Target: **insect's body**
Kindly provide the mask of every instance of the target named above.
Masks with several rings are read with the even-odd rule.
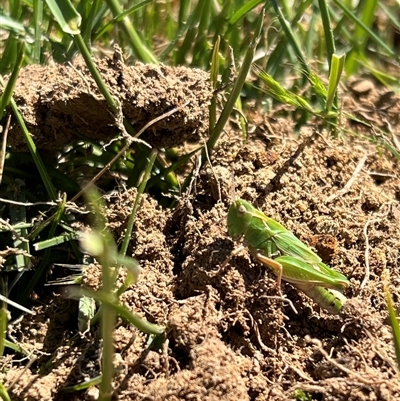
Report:
[[[228,214],[228,233],[234,239],[243,238],[253,256],[260,262],[272,269],[277,276],[279,286],[282,279],[292,284],[313,299],[323,307],[329,310],[338,312],[346,298],[337,291],[342,291],[349,286],[350,282],[346,277],[323,263],[321,258],[282,225],[256,209],[247,201],[240,199],[231,204]]]
[[[324,309],[328,311],[333,314],[338,314],[341,310],[344,305],[347,301],[347,298],[340,292],[336,290],[329,288],[318,286],[298,285],[294,285],[297,289],[302,291],[310,298]]]

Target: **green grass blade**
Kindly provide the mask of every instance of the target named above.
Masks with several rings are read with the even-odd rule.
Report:
[[[215,92],[218,86],[219,59],[220,36],[218,36],[214,46],[212,57],[210,77],[211,83],[214,91],[214,95],[212,98],[211,103],[209,107],[209,127],[210,133],[215,126],[217,118],[217,100]]]
[[[94,216],[94,228],[92,232],[84,235],[81,241],[82,248],[90,255],[95,257],[101,265],[102,271],[102,278],[103,288],[101,292],[104,296],[102,304],[102,309],[101,330],[103,341],[102,364],[102,380],[100,386],[100,391],[99,400],[107,400],[107,394],[111,393],[111,387],[112,379],[114,375],[113,362],[114,353],[113,334],[116,322],[116,310],[111,306],[117,301],[114,293],[113,268],[116,251],[116,244],[111,234],[106,228],[106,221],[103,201],[98,191],[92,188],[86,192],[85,196]],[[85,296],[99,300],[99,291],[88,291],[88,293],[82,291]],[[104,302],[105,298],[108,302]]]
[[[7,332],[8,316],[7,303],[3,301],[0,301],[0,358],[2,358],[4,353],[5,343]],[[8,278],[0,277],[0,295],[6,296],[7,294],[7,284],[5,280]]]
[[[369,39],[374,42],[379,46],[383,48],[389,55],[393,57],[397,60],[400,60],[400,55],[396,52],[375,34],[363,21],[356,17],[354,13],[348,8],[339,0],[333,0],[336,5],[340,8],[349,19],[353,22],[364,32],[363,37],[367,34]],[[349,75],[352,71],[353,67],[353,62],[349,62],[349,58],[346,63],[346,71]]]
[[[15,344],[12,342],[6,339],[5,339],[4,343],[5,347],[6,347],[12,350],[17,353],[19,353],[22,355],[27,356],[29,355],[29,351],[25,350],[24,348],[17,344]]]
[[[158,60],[147,46],[143,43],[128,17],[124,17],[121,22],[123,30],[128,38],[128,40],[132,49],[141,61],[146,62],[144,63],[158,64]],[[118,18],[123,12],[120,2],[117,0],[106,0],[106,1],[112,12],[115,18]]]
[[[136,4],[124,11],[120,14],[115,17],[109,22],[103,26],[101,28],[96,34],[95,37],[96,39],[100,37],[110,30],[114,27],[116,23],[122,23],[125,18],[129,17],[134,13],[146,5],[151,3],[153,1],[151,0],[145,0],[137,4]]]
[[[330,64],[330,68],[329,81],[327,98],[326,103],[326,111],[330,112],[337,92],[337,88],[339,84],[343,70],[345,62],[345,55],[339,56],[332,54],[332,60]]]
[[[258,18],[252,41],[247,51],[238,76],[235,82],[231,93],[215,127],[214,128],[206,145],[209,153],[211,152],[219,138],[226,123],[235,105],[236,101],[239,96],[251,67],[257,46],[261,33],[265,13],[265,9],[263,9]],[[203,150],[202,159],[203,165],[207,160],[205,152]]]
[[[54,188],[49,175],[40,156],[38,152],[35,144],[30,133],[29,132],[14,100],[11,97],[11,106],[13,110],[15,116],[19,124],[27,145],[30,152],[38,170],[44,184],[50,199],[55,202],[57,198],[55,188]]]
[[[131,237],[133,226],[138,208],[140,199],[145,189],[147,183],[150,177],[151,172],[157,155],[157,150],[152,150],[148,162],[145,172],[144,176],[138,187],[138,191],[135,200],[127,225],[123,242],[121,248],[120,253],[125,257]]]
[[[290,45],[291,45],[302,68],[302,73],[305,74],[306,78],[309,79],[310,69],[306,60],[302,52],[301,47],[297,38],[291,26],[285,18],[281,10],[276,1],[277,0],[272,0],[271,2],[273,6],[279,20],[282,28]]]
[[[265,85],[265,88],[259,88],[263,91],[278,101],[282,103],[291,105],[299,109],[316,114],[316,112],[312,107],[305,99],[286,89],[277,81],[270,75],[258,68],[259,67],[254,66],[253,68],[255,72]],[[311,82],[313,82],[310,77]]]
[[[41,51],[42,45],[42,33],[43,11],[43,0],[34,0],[33,4],[34,32],[34,43],[32,57],[32,63],[37,64],[41,63],[40,62]]]
[[[279,41],[274,50],[269,57],[267,63],[265,70],[270,74],[275,77],[282,76],[284,71],[281,67],[285,56],[289,53],[290,58],[290,46],[287,45],[288,41],[286,36],[280,35],[277,41]],[[295,14],[291,22],[291,27],[293,28],[299,25],[299,21],[303,18],[304,12],[305,14],[307,8],[313,3],[313,0],[305,0],[299,4]],[[313,43],[307,41],[306,48],[314,49]],[[313,36],[311,32],[309,36],[310,39]],[[315,18],[313,15],[313,19]]]
[[[363,26],[371,28],[375,17],[375,12],[378,2],[377,0],[370,0],[366,2],[358,5],[362,7],[362,13],[360,21],[364,26],[356,25],[355,29],[353,34],[355,39],[355,46],[354,51],[350,52],[347,64],[346,69],[349,74],[353,74],[356,70],[356,68],[359,63],[357,59],[357,54],[364,55],[367,44],[369,37],[368,31],[363,28]]]
[[[22,204],[27,200],[26,199],[26,190],[25,185],[22,181],[19,185],[18,191],[19,193],[16,200],[21,203],[21,205],[17,207],[10,208],[10,219],[13,226],[26,223],[26,206]],[[30,245],[27,239],[27,229],[21,228],[15,231],[16,235],[13,238],[13,247],[24,251],[28,256],[30,253]],[[31,264],[29,257],[23,254],[15,255],[16,264],[16,268],[22,270],[30,268]],[[17,186],[17,181],[15,184],[15,189]]]
[[[397,360],[398,368],[400,372],[400,326],[397,318],[391,293],[387,285],[385,285],[384,288],[385,295],[389,316],[390,325],[391,325],[393,333],[394,346]]]
[[[335,51],[335,45],[334,40],[333,33],[330,20],[329,10],[325,0],[318,0],[320,10],[321,14],[321,18],[324,30],[325,36],[327,55],[327,60],[330,68],[332,58]]]
[[[22,292],[19,296],[20,303],[24,303],[31,293],[35,286],[42,277],[43,274],[48,266],[49,261],[50,257],[51,248],[46,248],[40,264],[36,269],[34,275]],[[57,228],[64,214],[66,203],[66,196],[64,195],[62,202],[58,206],[56,212],[52,218],[48,238],[51,239],[54,237]]]
[[[230,19],[229,22],[230,25],[234,25],[248,13],[254,8],[258,5],[264,2],[266,0],[252,0],[248,1],[238,9]]]
[[[23,24],[9,16],[2,14],[0,14],[0,25],[4,30],[9,31],[9,32],[19,36],[19,35],[23,36],[25,33],[25,29]]]
[[[381,8],[384,13],[389,19],[391,23],[398,30],[400,30],[400,21],[398,17],[395,13],[396,12],[396,8],[394,6],[393,11],[389,9],[389,7],[384,4],[382,3],[384,2],[378,2],[378,6]],[[398,12],[398,7],[397,10]]]
[[[184,64],[188,53],[190,53],[190,49],[195,41],[196,37],[198,33],[198,26],[202,18],[202,16],[209,2],[208,0],[204,1],[199,1],[196,6],[191,18],[188,21],[188,26],[186,29],[186,34],[184,39],[181,45],[177,50],[175,58],[175,64],[179,65]]]
[[[80,15],[73,6],[70,0],[45,0],[52,13],[54,17],[60,26],[63,32],[70,34],[75,35],[80,33],[80,27],[82,19]]]
[[[2,383],[0,383],[0,396],[3,401],[11,401],[11,399],[6,389]]]
[[[78,384],[66,387],[64,387],[60,389],[60,393],[64,394],[67,393],[76,393],[74,392],[85,390],[91,387],[99,385],[101,383],[102,377],[103,376],[99,375],[91,379]]]
[[[78,239],[78,234],[75,232],[71,233],[66,233],[34,244],[34,248],[37,252],[38,251],[53,247],[69,241]]]
[[[95,291],[85,288],[82,291],[84,295],[88,296],[100,301],[104,305],[106,305],[113,309],[122,319],[131,324],[137,328],[144,333],[148,334],[152,334],[159,335],[165,333],[165,327],[159,326],[155,324],[149,322],[143,318],[133,313],[124,306],[120,304],[116,301],[111,299],[104,291]]]
[[[3,117],[5,109],[11,101],[14,88],[24,59],[24,42],[19,42],[17,48],[17,59],[13,69],[10,77],[6,85],[0,98],[0,122]],[[0,82],[3,86],[3,82],[1,79]]]
[[[97,69],[92,59],[90,52],[85,43],[81,35],[79,33],[73,37],[84,59],[89,70],[99,89],[105,98],[112,111],[115,113],[118,111],[118,107],[114,99],[108,89],[103,79]]]

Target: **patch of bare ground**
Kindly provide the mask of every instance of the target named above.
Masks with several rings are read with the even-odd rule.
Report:
[[[222,137],[211,158],[212,165],[201,171],[190,195],[182,198],[174,211],[163,210],[148,196],[143,196],[128,253],[141,263],[140,279],[123,294],[120,300],[132,310],[151,321],[169,327],[166,340],[157,351],[147,346],[147,336],[121,320],[115,330],[115,394],[119,400],[288,400],[299,390],[308,393],[312,400],[338,400],[355,401],[400,399],[400,384],[382,288],[382,274],[388,270],[393,294],[397,306],[400,298],[399,234],[400,216],[400,170],[398,161],[382,148],[360,139],[333,140],[317,128],[304,130],[298,138],[293,133],[295,124],[290,118],[268,117],[253,112],[251,133],[245,145],[236,129],[228,130]],[[75,302],[51,293],[33,317],[26,317],[13,325],[14,335],[28,351],[32,364],[26,367],[27,361],[9,357],[3,359],[2,377],[14,400],[92,400],[94,391],[83,391],[77,394],[62,394],[62,388],[95,377],[100,373],[101,338],[97,325],[77,340],[72,338],[77,331]],[[318,252],[324,261],[347,276],[352,283],[345,294],[349,299],[339,316],[330,315],[288,284],[282,283],[283,297],[278,295],[275,276],[265,267],[255,262],[246,250],[231,256],[237,245],[227,236],[226,217],[233,187],[237,196],[249,201],[266,214],[280,222]],[[106,194],[108,224],[119,244],[122,240],[136,194],[133,189]],[[399,133],[398,117],[389,110],[378,125],[392,130],[394,136]],[[98,268],[94,265],[86,272],[85,283],[95,288],[100,285]],[[368,129],[363,125],[359,132],[364,136]]]

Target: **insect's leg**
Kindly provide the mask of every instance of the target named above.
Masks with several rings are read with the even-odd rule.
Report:
[[[283,269],[282,265],[274,260],[259,253],[258,252],[255,256],[258,261],[273,270],[274,273],[277,277],[277,289],[280,295],[282,296],[281,288],[281,284],[283,272]]]
[[[280,256],[281,254],[276,245],[273,241],[269,240],[266,244],[266,251],[268,258],[274,258]]]
[[[228,263],[231,259],[233,257],[240,253],[245,247],[246,246],[241,245],[240,246],[233,250],[230,254],[219,267],[216,273],[221,273],[219,272],[224,271]]]

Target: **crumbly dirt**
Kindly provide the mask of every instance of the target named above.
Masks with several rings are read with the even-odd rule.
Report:
[[[123,126],[122,115],[139,131],[152,120],[173,109],[178,108],[176,112],[157,122],[144,132],[140,138],[152,145],[160,148],[172,147],[185,141],[196,141],[207,133],[208,106],[212,96],[212,92],[208,74],[200,70],[181,67],[172,68],[164,65],[156,66],[137,63],[133,66],[125,66],[118,48],[112,59],[94,60],[102,78],[121,111],[113,113],[102,96],[83,59],[78,57],[73,64],[63,65],[53,63],[47,66],[31,65],[23,69],[19,75],[14,93],[14,97],[24,120],[38,148],[51,154],[74,142],[79,138],[108,141],[117,136]],[[16,151],[27,151],[27,144],[18,124],[14,119],[10,128],[8,142]]]
[[[234,121],[222,136],[211,158],[211,165],[200,171],[190,193],[182,197],[175,210],[162,210],[150,196],[143,196],[128,251],[141,263],[139,281],[121,296],[121,301],[134,312],[170,329],[159,352],[146,347],[147,336],[120,320],[115,330],[115,400],[208,400],[289,400],[303,391],[304,400],[333,400],[359,401],[400,399],[400,383],[383,290],[383,275],[389,275],[390,288],[398,309],[400,304],[400,171],[399,162],[384,148],[361,138],[373,132],[367,125],[343,120],[345,126],[357,131],[360,138],[332,139],[316,126],[303,129],[300,136],[294,135],[295,121],[278,113],[267,116],[254,111],[250,113],[250,133],[245,145]],[[61,289],[41,300],[34,317],[27,316],[12,325],[13,334],[30,354],[31,364],[19,357],[6,356],[3,361],[2,377],[14,400],[93,400],[96,396],[94,389],[63,394],[62,388],[96,377],[100,373],[101,341],[98,325],[77,339],[77,302],[63,297]],[[231,256],[237,245],[227,235],[226,218],[233,187],[237,196],[248,200],[267,215],[280,222],[318,252],[324,261],[347,276],[352,283],[345,293],[349,300],[340,315],[331,315],[288,284],[282,284],[283,298],[278,295],[275,276],[265,267],[256,262],[245,249]],[[80,119],[79,115],[69,105],[83,98],[95,101],[93,84],[83,84],[84,67],[74,77],[68,66],[35,67],[39,72],[35,80],[18,85],[15,91],[21,105],[23,91],[33,93],[42,85],[47,95],[37,104],[25,104],[24,117],[32,116],[32,128],[43,104],[56,106],[51,115],[61,119],[64,112],[72,122]],[[359,116],[368,115],[372,124],[392,134],[395,147],[400,134],[400,100],[373,82],[350,82],[344,102],[345,111]],[[109,225],[117,242],[121,242],[136,195],[134,189],[115,191],[105,196]],[[189,109],[180,115],[186,121],[201,121],[199,130],[204,132],[208,94],[195,92],[196,85],[206,86],[203,72],[179,69],[179,77],[184,70],[194,84],[183,89],[200,104],[193,117]],[[163,81],[173,69],[162,67],[136,66],[116,73],[114,90],[124,81],[122,77],[142,71],[159,71],[142,83],[144,90],[150,81],[153,93],[169,93]],[[97,126],[111,123],[104,105],[90,110]],[[99,285],[100,269],[93,264],[85,274],[85,284],[95,288]],[[134,118],[144,122],[156,116],[154,101],[148,111]],[[177,142],[150,136],[145,140],[160,147]],[[64,125],[63,139],[57,139],[57,146],[65,145],[74,135]],[[51,96],[49,79],[59,80],[64,73],[63,89],[54,88]],[[179,131],[168,123],[170,132],[161,131],[156,134],[176,138]],[[50,145],[35,132],[39,146],[48,151]],[[18,150],[23,146],[14,133],[13,143]],[[179,95],[168,107],[181,103]],[[86,88],[80,95],[78,81]],[[174,77],[167,88],[177,84]],[[64,101],[56,97],[66,92]],[[386,96],[388,104],[378,103]]]

